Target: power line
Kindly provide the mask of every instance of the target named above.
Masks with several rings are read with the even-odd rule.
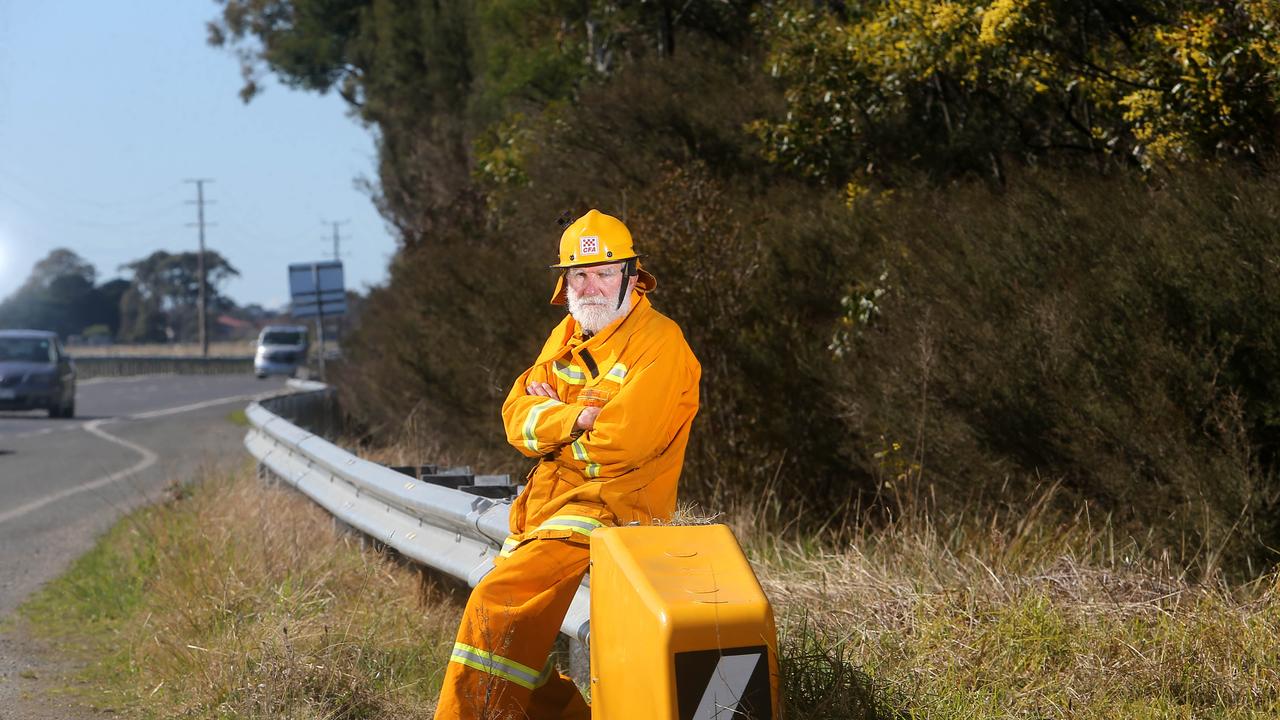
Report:
[[[154,205],[155,201],[170,197],[180,183],[174,183],[146,193],[123,198],[109,199],[76,197],[59,190],[50,190],[47,185],[43,187],[37,187],[38,183],[33,183],[29,173],[17,167],[7,165],[0,168],[0,179],[6,180],[7,184],[39,198],[42,203],[56,205],[57,211],[65,211],[67,205],[71,204],[84,206],[106,211],[146,205]]]
[[[39,216],[41,221],[46,224],[61,224],[65,226],[80,226],[94,229],[111,230],[127,229],[152,222],[181,207],[184,203],[178,202],[166,205],[148,214],[121,221],[106,221],[86,219],[69,214],[63,209],[53,209],[38,206],[12,192],[11,188],[0,186],[0,196],[17,207]]]
[[[198,331],[203,357],[208,357],[207,311],[205,253],[205,226],[204,207],[206,203],[204,196],[204,184],[213,182],[213,179],[201,178],[197,179],[188,179],[183,182],[195,184],[197,191],[197,200],[192,203],[197,205],[199,234],[199,248],[197,269],[198,279]]]

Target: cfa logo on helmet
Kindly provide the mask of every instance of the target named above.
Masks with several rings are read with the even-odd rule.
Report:
[[[599,255],[599,247],[599,240],[598,236],[584,236],[580,238],[580,247],[579,256]]]

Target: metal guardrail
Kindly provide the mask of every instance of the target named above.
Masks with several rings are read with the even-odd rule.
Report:
[[[475,585],[489,570],[508,533],[509,501],[486,498],[416,480],[394,470],[360,458],[295,423],[315,422],[333,390],[319,382],[289,381],[294,394],[280,395],[250,404],[245,412],[250,425],[244,444],[263,469],[312,498],[336,518],[419,563]],[[560,628],[572,639],[589,642],[589,594],[584,580]]]
[[[75,356],[71,357],[80,379],[109,376],[126,376],[150,374],[249,374],[253,372],[253,355],[245,356],[213,357],[159,356]]]

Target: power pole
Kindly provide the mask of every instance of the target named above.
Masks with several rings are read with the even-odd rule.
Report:
[[[340,239],[339,226],[349,224],[351,220],[344,220],[342,221],[322,221],[323,224],[332,225],[333,260],[340,261],[341,257],[340,248]]]
[[[321,220],[322,224],[332,225],[333,258],[335,262],[341,262],[341,251],[340,246],[341,240],[339,227],[350,223],[350,219],[339,221],[329,221]],[[319,312],[317,321],[320,346],[320,358],[319,365],[322,382],[324,379],[325,370],[324,351],[324,319],[322,303],[318,303]],[[343,316],[339,316],[338,320],[337,337],[343,336]],[[317,276],[315,286],[319,288],[319,281]]]
[[[205,226],[204,207],[206,203],[204,198],[203,187],[206,182],[214,182],[210,179],[201,178],[184,180],[195,185],[197,190],[197,200],[193,203],[188,200],[188,204],[197,204],[198,210],[199,245],[197,273],[198,277],[198,333],[203,357],[208,357],[207,310],[206,273],[205,262]]]

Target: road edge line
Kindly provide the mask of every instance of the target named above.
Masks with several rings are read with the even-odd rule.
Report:
[[[130,467],[35,500],[0,514],[0,524],[40,509],[48,505],[84,492],[95,490],[131,476],[147,469],[158,462],[159,455],[150,449],[110,434],[99,427],[122,418],[101,418],[82,424],[84,430],[107,441],[134,451],[142,455],[142,459]],[[127,416],[123,419],[147,419],[186,412],[220,404],[225,404],[257,398],[259,394],[223,398]]]

